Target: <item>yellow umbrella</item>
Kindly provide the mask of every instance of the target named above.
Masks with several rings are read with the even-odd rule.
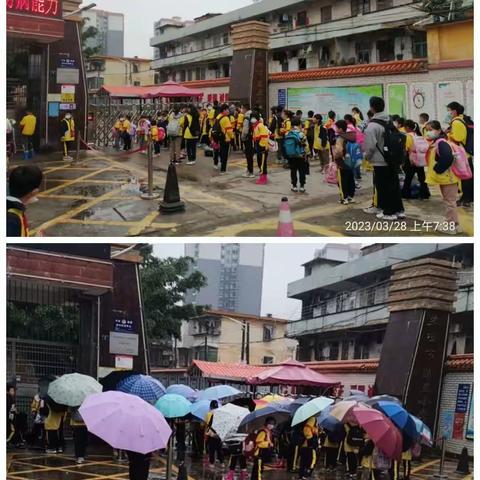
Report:
[[[262,400],[267,402],[270,403],[274,401],[278,401],[283,399],[285,398],[281,395],[277,394],[268,394],[262,398]]]
[[[330,412],[330,415],[334,417],[340,421],[343,421],[344,419],[351,410],[354,407],[358,405],[358,401],[350,401],[346,400],[348,401],[341,401],[334,405]]]

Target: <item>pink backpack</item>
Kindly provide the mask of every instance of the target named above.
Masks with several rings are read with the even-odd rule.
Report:
[[[453,174],[461,180],[470,180],[473,176],[468,160],[467,154],[463,146],[458,145],[453,142],[449,142],[444,139],[440,139],[437,143],[436,152],[438,155],[438,145],[442,142],[447,142],[450,146],[452,150],[454,159],[452,164],[450,168]]]
[[[331,162],[326,166],[325,171],[325,182],[329,184],[332,184],[337,185],[338,182],[337,177],[337,166],[335,162]]]
[[[416,167],[425,167],[427,164],[427,153],[429,148],[429,144],[427,140],[423,137],[412,134],[414,145],[413,150],[409,154],[409,158],[412,164]]]

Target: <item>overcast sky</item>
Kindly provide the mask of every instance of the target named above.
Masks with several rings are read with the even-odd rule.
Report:
[[[161,18],[169,18],[175,16],[190,20],[206,13],[224,13],[251,4],[253,0],[175,0],[171,1],[163,0],[94,0],[98,9],[121,13],[125,14],[125,56],[135,56],[153,58],[153,50],[149,45],[150,39],[153,35],[153,23]],[[90,3],[84,0],[83,5]]]
[[[321,248],[323,244],[293,244],[287,245],[267,244],[265,248],[264,270],[262,304],[262,315],[269,313],[280,318],[293,319],[299,318],[301,309],[301,302],[296,300],[288,299],[286,295],[288,283],[303,277],[303,269],[302,264],[313,258],[315,250]],[[154,246],[154,253],[160,257],[176,257],[184,255],[184,244],[158,244]]]

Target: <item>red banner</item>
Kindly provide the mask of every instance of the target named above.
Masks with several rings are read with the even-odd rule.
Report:
[[[61,0],[6,0],[7,12],[24,14],[52,18],[61,18],[62,16]]]
[[[453,430],[452,437],[454,439],[464,440],[464,437],[465,413],[458,413],[458,412],[454,414]]]

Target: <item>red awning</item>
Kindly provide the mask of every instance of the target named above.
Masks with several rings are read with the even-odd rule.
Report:
[[[231,380],[246,381],[246,379],[259,374],[266,370],[269,370],[269,367],[257,366],[249,365],[241,363],[212,362],[197,360],[193,360],[192,365],[198,368],[201,372],[203,377],[207,378]]]
[[[173,81],[168,81],[156,87],[152,88],[152,91],[148,93],[148,98],[163,97],[163,98],[182,97],[203,97],[203,92],[199,90],[192,88],[187,87]]]
[[[103,91],[107,93],[110,97],[121,98],[147,98],[147,93],[156,87],[148,86],[112,86],[104,85],[100,88],[99,92]]]
[[[276,367],[269,368],[255,376],[250,377],[246,382],[254,385],[280,385],[303,386],[311,386],[328,387],[341,383],[332,379],[325,375],[316,372],[308,367],[304,364],[295,360],[291,359]]]

